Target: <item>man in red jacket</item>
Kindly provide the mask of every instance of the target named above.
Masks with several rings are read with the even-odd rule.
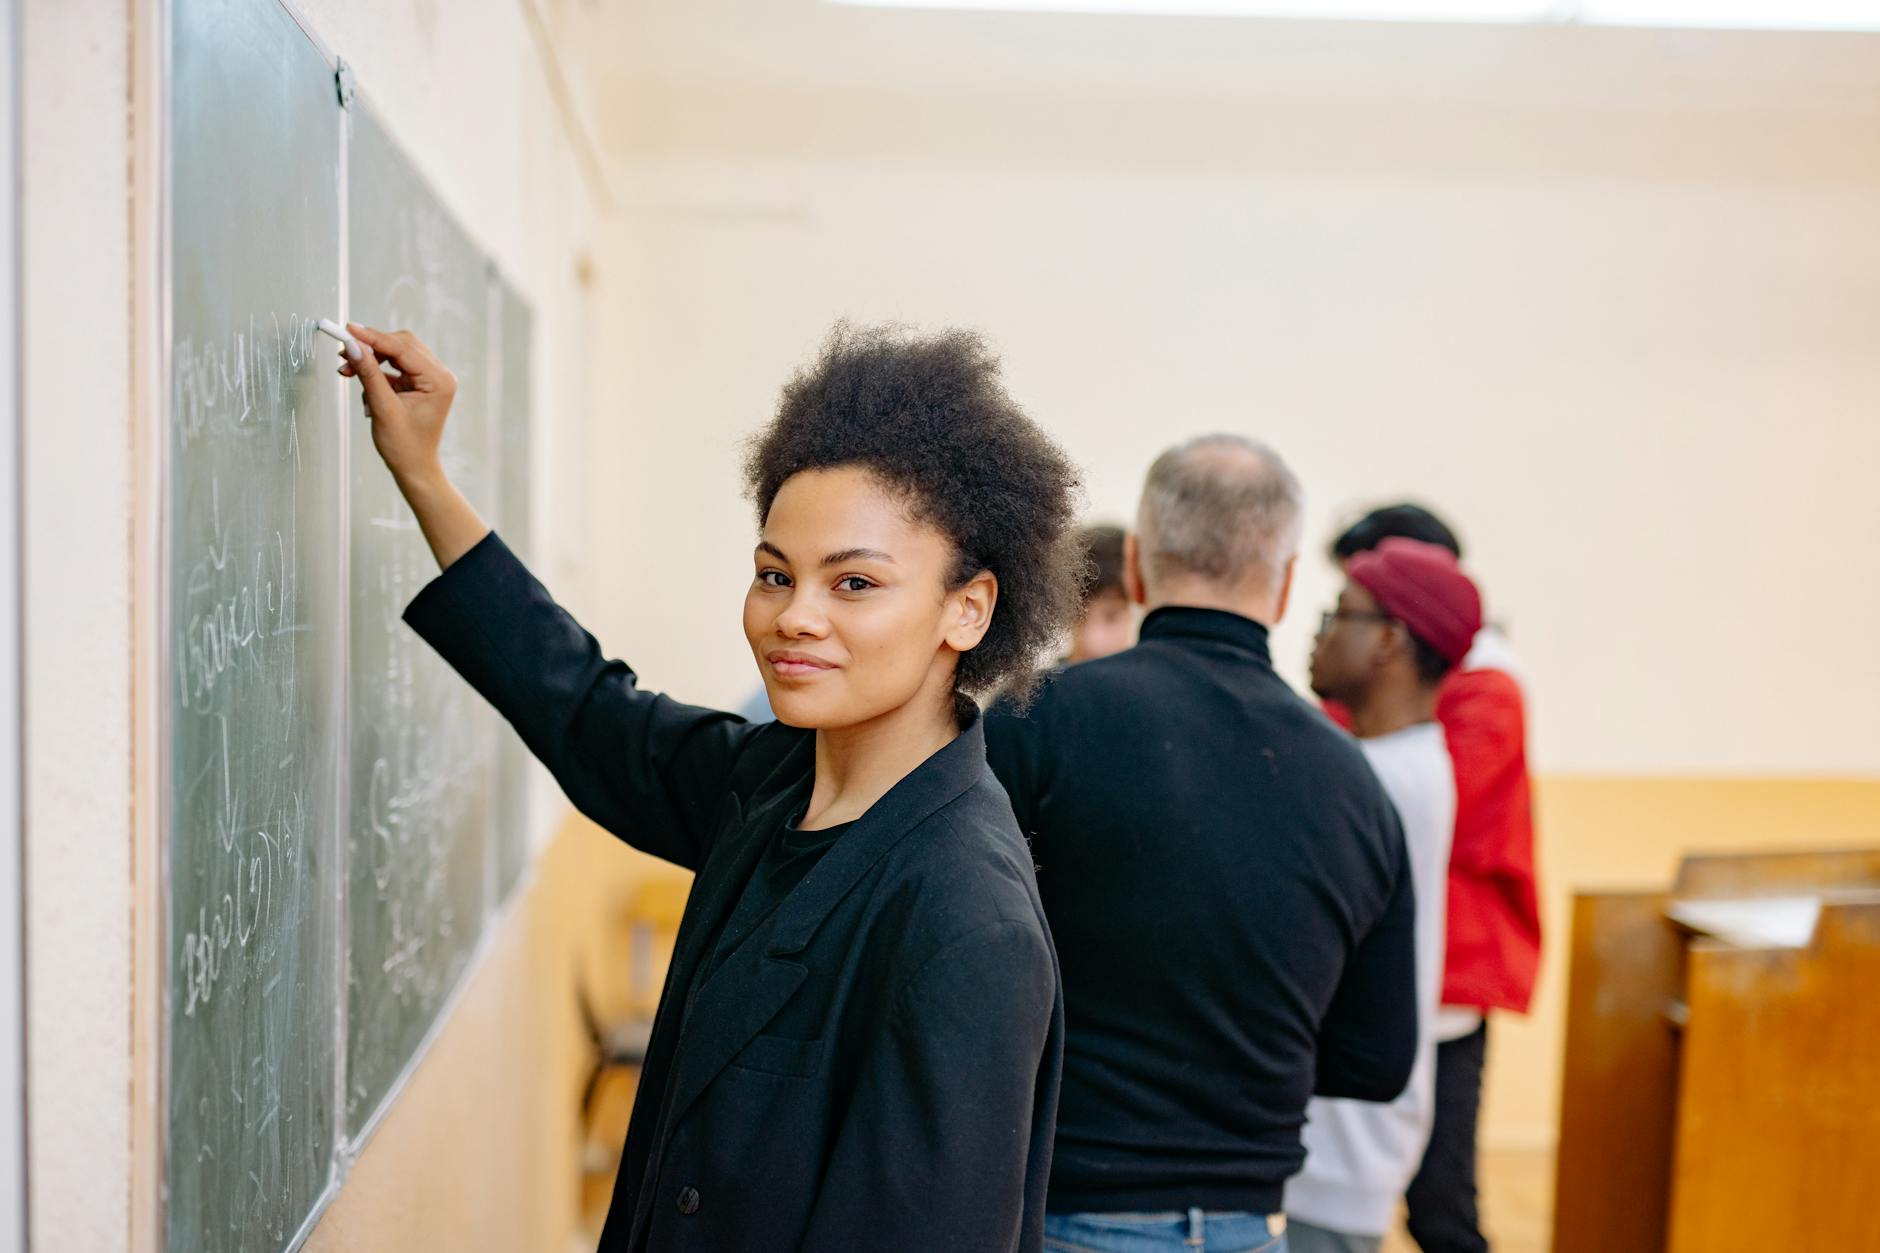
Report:
[[[1540,925],[1535,882],[1531,790],[1526,761],[1524,703],[1507,640],[1490,625],[1478,632],[1469,655],[1439,688],[1437,712],[1456,772],[1457,816],[1449,869],[1443,1007],[1437,1020],[1438,1056],[1435,1121],[1425,1157],[1407,1192],[1409,1231],[1424,1253],[1485,1253],[1489,1246],[1480,1229],[1475,1181],[1476,1133],[1490,1010],[1527,1012],[1540,957]],[[1461,556],[1460,542],[1444,523],[1419,506],[1404,504],[1376,509],[1342,533],[1330,553],[1341,568],[1350,557],[1397,536],[1438,544]],[[1349,728],[1345,710],[1328,704],[1327,713]]]

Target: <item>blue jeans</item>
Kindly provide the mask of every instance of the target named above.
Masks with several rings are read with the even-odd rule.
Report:
[[[1187,1250],[1193,1253],[1287,1253],[1283,1224],[1277,1234],[1269,1228],[1266,1215],[1241,1212],[1215,1213],[1194,1208],[1184,1213],[1047,1213],[1044,1246],[1048,1253],[1165,1253],[1172,1250]]]

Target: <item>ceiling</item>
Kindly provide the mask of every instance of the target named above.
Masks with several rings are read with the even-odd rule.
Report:
[[[1175,130],[1204,131],[1221,117],[1220,136],[1239,136],[1249,116],[1271,122],[1307,112],[1359,131],[1396,118],[1532,115],[1565,130],[1579,114],[1708,117],[1711,131],[1775,126],[1804,138],[1818,119],[1833,119],[1835,131],[1872,124],[1880,154],[1880,35],[1429,23],[1320,22],[1234,17],[1155,17],[856,8],[807,0],[537,0],[561,48],[574,50],[570,69],[600,145],[614,159],[714,144],[748,154],[855,130],[880,153],[902,132],[916,139],[946,130],[948,114],[978,111],[1009,117],[1031,149],[1102,142],[1137,125],[1142,141],[1211,142]]]
[[[1014,90],[1371,93],[1402,91],[1524,95],[1547,100],[1738,100],[1746,89],[1767,92],[1781,107],[1880,110],[1880,34],[1619,29],[1563,25],[1323,22],[1235,17],[1157,17],[855,8],[807,0],[559,0],[555,7],[579,12],[591,80],[647,78],[696,86]]]

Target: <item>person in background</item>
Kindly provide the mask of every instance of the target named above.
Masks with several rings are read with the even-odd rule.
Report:
[[[1436,713],[1456,769],[1457,815],[1448,882],[1445,972],[1437,1032],[1436,1117],[1422,1165],[1407,1191],[1408,1229],[1424,1253],[1486,1253],[1489,1245],[1480,1228],[1476,1185],[1477,1125],[1491,1011],[1527,1012],[1538,970],[1542,938],[1536,884],[1531,786],[1527,763],[1524,698],[1512,652],[1503,633],[1488,624],[1477,634],[1469,653],[1439,688]],[[1460,558],[1462,547],[1453,530],[1429,511],[1411,503],[1375,509],[1337,537],[1330,554],[1339,565],[1395,536],[1438,544]],[[1349,727],[1349,715],[1332,701],[1326,711]]]
[[[601,1246],[608,1253],[1040,1250],[1063,1036],[1061,988],[1029,851],[984,757],[983,720],[971,695],[1006,684],[1023,691],[1037,655],[1062,635],[1078,606],[1072,532],[1077,471],[1007,394],[990,347],[965,331],[926,336],[839,326],[816,359],[786,384],[776,416],[749,445],[743,480],[759,521],[742,627],[780,720],[759,725],[647,691],[550,597],[449,481],[438,452],[456,380],[412,335],[352,328],[372,352],[341,372],[361,378],[376,444],[443,570],[407,607],[405,620],[505,716],[583,812],[627,842],[696,872],[643,1067]],[[638,588],[649,612],[682,612],[696,599],[691,580],[673,577]]]
[[[1120,526],[1100,523],[1085,525],[1077,535],[1092,570],[1085,592],[1083,612],[1071,634],[1071,646],[1063,661],[1072,665],[1121,651],[1134,644],[1134,613],[1123,579],[1125,532]]]
[[[1169,449],[1150,468],[1124,564],[1131,597],[1149,608],[1136,647],[1056,672],[1028,711],[1006,703],[987,716],[988,757],[1031,843],[1067,994],[1065,1067],[1046,1219],[1047,1247],[1088,1250],[1283,1250],[1283,1188],[1304,1158],[1299,1129],[1312,1093],[1387,1102],[1404,1090],[1416,1052],[1415,899],[1400,820],[1361,751],[1273,671],[1267,633],[1288,607],[1303,508],[1298,482],[1274,452],[1238,436],[1213,435]]]
[[[1360,745],[1402,820],[1417,900],[1416,953],[1419,1017],[1417,1055],[1409,1086],[1389,1105],[1315,1097],[1304,1130],[1305,1166],[1288,1184],[1286,1198],[1292,1253],[1375,1253],[1424,1154],[1434,1116],[1435,1022],[1443,974],[1445,881],[1455,820],[1455,772],[1435,713],[1439,684],[1468,651],[1482,620],[1479,594],[1447,548],[1396,537],[1346,562],[1347,583],[1334,609],[1323,615],[1311,661],[1311,685],[1315,695],[1344,703]]]

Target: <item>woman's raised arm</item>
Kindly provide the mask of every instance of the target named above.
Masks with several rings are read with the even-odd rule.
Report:
[[[641,689],[628,666],[605,657],[598,645],[509,551],[445,475],[438,452],[456,378],[415,336],[353,325],[350,331],[371,351],[340,371],[363,383],[376,447],[409,503],[443,572],[420,592],[405,611],[405,621],[509,721],[578,807],[605,828],[647,852],[696,870],[715,840],[733,769],[755,729],[734,715],[693,707]],[[380,369],[380,359],[397,367],[395,375]]]

